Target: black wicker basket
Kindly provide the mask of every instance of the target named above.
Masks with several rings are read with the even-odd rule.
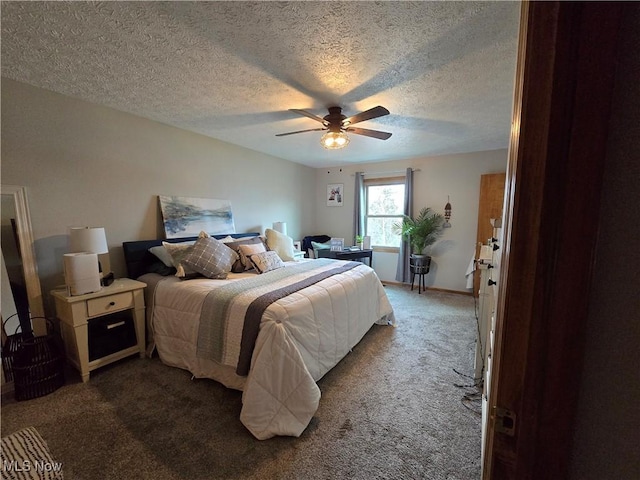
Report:
[[[48,335],[39,336],[23,337],[18,346],[13,359],[13,373],[15,384],[15,397],[18,401],[36,398],[52,393],[65,384],[64,374],[65,362],[63,351],[53,332],[52,322],[47,318]]]
[[[2,363],[5,379],[8,383],[14,380],[13,367],[14,358],[22,341],[24,336],[20,324],[12,335],[8,335],[6,331],[6,327],[9,321],[18,315],[17,313],[8,317],[4,320],[2,325],[3,329],[3,336],[6,335],[6,340],[2,347]]]

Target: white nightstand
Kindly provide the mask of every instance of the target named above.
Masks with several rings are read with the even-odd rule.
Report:
[[[301,260],[305,258],[305,255],[303,251],[298,250],[294,250],[293,256],[295,261]]]
[[[110,286],[104,287],[98,292],[75,296],[67,296],[66,289],[53,290],[51,293],[55,300],[56,313],[61,322],[61,329],[68,360],[80,371],[83,382],[87,382],[92,370],[137,353],[144,359],[145,353],[145,308],[143,290],[147,285],[142,282],[124,278],[115,280]]]

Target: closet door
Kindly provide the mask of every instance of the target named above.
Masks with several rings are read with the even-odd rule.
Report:
[[[479,203],[477,233],[476,250],[475,259],[479,258],[480,252],[480,245],[486,245],[488,239],[493,237],[493,227],[490,222],[490,219],[501,219],[503,211],[504,195],[506,173],[485,174],[481,176]],[[474,284],[473,293],[475,297],[478,297],[480,284],[480,273],[477,269],[474,275]]]

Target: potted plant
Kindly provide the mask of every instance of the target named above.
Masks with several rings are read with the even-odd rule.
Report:
[[[394,224],[393,229],[395,233],[399,234],[408,241],[411,247],[411,253],[413,257],[425,257],[424,250],[429,246],[435,243],[442,234],[444,226],[444,216],[427,207],[423,207],[420,211],[418,215],[413,218],[405,215],[402,221]]]
[[[363,236],[361,235],[356,235],[355,239],[357,247],[361,250],[363,249]]]

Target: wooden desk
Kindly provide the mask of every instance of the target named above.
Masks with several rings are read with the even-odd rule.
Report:
[[[340,251],[322,250],[318,251],[328,258],[332,258],[342,260],[358,260],[367,258],[369,262],[369,267],[373,268],[372,267],[372,257],[373,249],[364,249],[360,250],[344,250]]]

